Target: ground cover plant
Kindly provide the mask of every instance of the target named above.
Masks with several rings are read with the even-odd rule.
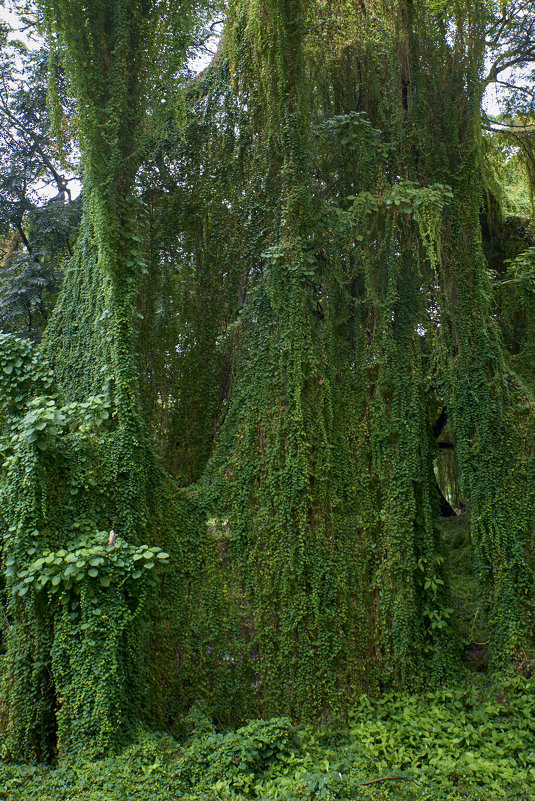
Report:
[[[419,695],[389,694],[375,701],[364,695],[350,712],[348,722],[316,728],[299,726],[286,717],[251,721],[234,731],[217,732],[201,704],[194,706],[185,720],[179,741],[168,734],[140,731],[136,742],[117,756],[94,761],[81,757],[57,767],[8,765],[0,767],[1,801],[135,801],[242,799],[271,799],[275,801],[332,801],[418,799],[447,801],[509,799],[528,801],[535,778],[535,703],[531,681],[515,679],[497,695],[480,680],[465,690],[442,690]]]

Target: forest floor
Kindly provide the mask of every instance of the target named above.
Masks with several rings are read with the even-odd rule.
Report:
[[[265,799],[269,801],[395,801],[469,801],[532,801],[535,797],[535,696],[533,682],[517,676],[499,691],[491,688],[483,674],[474,673],[469,689],[444,689],[417,695],[389,694],[373,700],[364,695],[345,722],[322,729],[304,728],[283,717],[251,721],[235,731],[217,732],[200,707],[194,707],[188,718],[189,734],[180,742],[168,734],[140,731],[137,740],[116,757],[97,760],[81,757],[54,768],[0,763],[0,801],[249,801]]]

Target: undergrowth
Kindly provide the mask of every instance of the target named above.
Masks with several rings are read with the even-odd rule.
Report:
[[[235,731],[217,732],[200,703],[191,709],[180,741],[167,734],[141,731],[135,743],[116,757],[91,762],[80,756],[53,769],[40,765],[28,766],[0,764],[0,801],[176,801],[200,801],[265,799],[272,801],[352,800],[383,801],[398,799],[425,801],[492,801],[498,799],[529,801],[535,781],[535,698],[532,681],[516,677],[499,690],[484,688],[485,677],[479,676],[469,688],[446,689],[421,695],[389,694],[375,700],[363,695],[345,723],[330,724],[321,729],[300,728],[284,717],[250,721]]]

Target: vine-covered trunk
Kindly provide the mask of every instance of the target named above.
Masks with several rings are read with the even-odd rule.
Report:
[[[59,754],[81,747],[101,753],[124,742],[144,707],[141,648],[148,628],[138,621],[151,584],[156,551],[146,548],[130,552],[147,539],[154,543],[162,517],[153,489],[164,492],[163,479],[141,410],[141,364],[138,342],[138,294],[144,265],[142,244],[143,214],[135,179],[140,165],[140,130],[145,114],[147,61],[160,20],[158,4],[124,1],[87,3],[43,1],[42,5],[51,38],[57,37],[78,105],[78,126],[84,173],[85,216],[82,235],[52,325],[60,328],[45,337],[51,359],[58,361],[56,397],[34,399],[29,439],[23,435],[3,501],[13,534],[4,544],[14,564],[8,584],[10,626],[3,705],[13,704],[11,713],[4,713],[10,756],[52,758],[57,743]],[[177,517],[165,531],[180,525],[181,503],[174,497],[169,511]],[[18,496],[23,485],[30,485],[34,494],[31,504]],[[59,571],[47,580],[46,565],[57,565]],[[43,571],[42,581],[32,580],[36,570]],[[82,372],[76,362],[81,357],[86,365]]]
[[[481,79],[488,8],[484,2],[449,13],[427,2],[398,1],[356,9],[345,3],[234,3],[226,41],[232,85],[246,104],[253,165],[263,175],[262,198],[270,221],[256,253],[258,278],[250,288],[230,410],[213,464],[225,489],[221,493],[253,619],[253,653],[265,708],[304,713],[335,707],[360,687],[445,679],[462,655],[450,592],[451,564],[448,541],[442,534],[436,476],[441,418],[448,420],[448,435],[470,524],[470,541],[485,587],[485,610],[494,632],[490,646],[496,664],[508,665],[530,635],[532,492],[529,434],[514,432],[523,389],[513,381],[494,315],[492,291],[482,251],[479,215],[481,194],[480,131]],[[352,67],[351,80],[339,70],[342,61]]]

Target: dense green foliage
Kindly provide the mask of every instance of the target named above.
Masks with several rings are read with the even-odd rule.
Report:
[[[463,691],[446,690],[422,696],[387,695],[375,703],[364,695],[350,712],[348,724],[319,730],[294,725],[287,717],[251,721],[234,732],[217,734],[200,706],[193,707],[184,722],[184,740],[180,743],[165,734],[140,732],[136,743],[123,751],[120,757],[91,762],[83,757],[56,768],[9,766],[0,767],[1,801],[123,801],[161,801],[178,798],[188,801],[218,801],[256,799],[279,801],[387,801],[391,800],[452,801],[501,799],[527,801],[535,773],[535,753],[533,749],[534,702],[531,684],[518,681],[497,698],[474,689]]]
[[[526,213],[531,201],[534,103],[516,100],[499,121],[481,112],[483,89],[513,62],[531,71],[533,13],[524,8],[520,24],[505,5],[484,0],[448,4],[435,0],[232,0],[226,4],[158,0],[40,0],[37,5],[52,68],[41,139],[53,129],[60,147],[70,107],[83,170],[82,217],[63,231],[64,247],[32,254],[28,231],[42,229],[45,211],[20,207],[14,227],[37,271],[66,255],[62,287],[39,345],[15,338],[18,316],[0,339],[2,582],[2,755],[13,760],[69,762],[70,755],[109,756],[133,737],[139,723],[178,733],[194,719],[200,698],[219,727],[237,726],[250,717],[288,715],[293,720],[350,720],[339,743],[299,733],[287,718],[248,724],[235,733],[197,733],[185,751],[166,736],[149,736],[117,761],[30,775],[42,783],[67,782],[65,793],[98,780],[117,782],[102,793],[129,793],[120,776],[132,764],[156,799],[160,779],[185,797],[388,798],[386,787],[363,789],[371,765],[408,772],[404,798],[424,794],[411,770],[430,783],[427,797],[459,798],[483,784],[520,797],[533,774],[533,755],[522,740],[532,707],[531,683],[502,702],[451,689],[472,666],[515,688],[532,671],[535,574],[534,231]],[[226,16],[217,53],[201,75],[190,76],[187,61],[206,39],[214,13]],[[11,252],[4,265],[9,286],[25,272]],[[457,756],[443,748],[445,741],[472,748]],[[168,756],[145,765],[146,754],[159,747]],[[421,756],[433,733],[433,759]],[[432,695],[393,696],[408,688]],[[485,727],[496,735],[483,745]]]

